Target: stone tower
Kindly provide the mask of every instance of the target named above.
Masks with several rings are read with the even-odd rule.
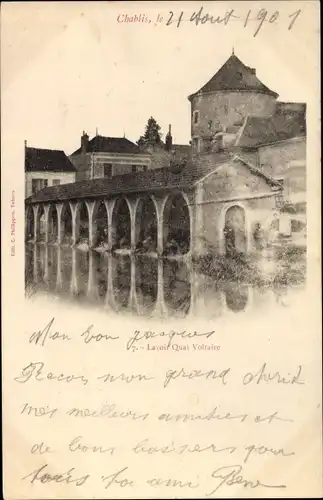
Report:
[[[233,52],[229,58],[216,74],[198,91],[188,97],[191,104],[191,133],[193,149],[193,153],[212,151],[221,149],[234,140],[239,129],[248,115],[268,117],[275,114],[277,94],[264,85],[256,76],[256,70],[243,64]]]

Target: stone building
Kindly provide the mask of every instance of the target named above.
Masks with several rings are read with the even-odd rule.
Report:
[[[120,175],[145,171],[149,169],[154,169],[169,166],[170,163],[183,158],[189,158],[191,150],[190,145],[181,145],[173,144],[171,129],[171,125],[169,125],[169,130],[165,138],[165,142],[161,141],[159,145],[148,145],[140,147],[136,144],[124,137],[107,137],[96,134],[91,140],[84,131],[81,138],[81,147],[72,153],[69,158],[75,167],[77,172],[76,177],[77,181],[99,178],[110,178],[116,175]]]
[[[63,151],[59,150],[43,149],[39,148],[27,147],[27,143],[25,140],[25,196],[26,198],[36,193],[47,186],[55,186],[55,185],[71,183],[75,181],[76,173],[76,169]]]
[[[198,91],[188,97],[191,105],[192,158],[198,163],[206,161],[210,154],[225,151],[237,154],[254,167],[281,184],[282,188],[281,194],[275,197],[275,205],[268,213],[268,202],[258,202],[259,216],[267,226],[274,214],[276,231],[283,235],[292,237],[294,233],[306,228],[306,107],[305,103],[282,102],[277,100],[278,94],[262,83],[257,76],[256,70],[243,64],[233,52],[232,55],[214,76]],[[257,215],[254,206],[253,215]]]
[[[85,175],[84,180],[65,186],[47,188],[26,200],[27,213],[34,225],[34,241],[39,235],[38,216],[44,212],[53,238],[62,243],[68,229],[72,244],[79,242],[80,227],[85,228],[83,234],[91,247],[98,245],[98,226],[106,229],[106,242],[109,249],[135,251],[141,241],[150,239],[152,250],[161,255],[169,250],[191,255],[245,253],[259,253],[265,248],[284,239],[284,243],[293,241],[293,233],[304,233],[306,226],[306,104],[278,102],[278,94],[264,85],[257,77],[256,70],[243,64],[233,53],[219,71],[197,92],[189,96],[191,107],[191,146],[173,146],[170,129],[163,146],[150,151],[142,151],[124,138],[123,143],[127,150],[120,164],[113,163],[118,153],[106,150],[100,164],[95,163],[96,155],[103,155],[97,149],[98,144],[107,144],[107,138],[96,137],[90,141],[83,133],[83,146],[70,157],[79,172]],[[104,162],[113,167],[108,169],[109,175],[104,175]]]
[[[142,152],[138,146],[124,137],[123,138],[102,136],[97,134],[90,140],[88,135],[83,131],[81,139],[81,147],[79,148],[70,155],[70,160],[75,167],[77,172],[76,179],[77,181],[101,178],[110,178],[116,175],[146,171],[150,163],[150,156],[147,152]]]

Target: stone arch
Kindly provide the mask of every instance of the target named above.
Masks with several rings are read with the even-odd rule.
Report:
[[[112,213],[112,250],[121,249],[131,249],[131,207],[129,202],[126,197],[122,197],[117,199],[114,205]]]
[[[53,242],[57,241],[58,235],[58,215],[57,211],[56,206],[55,204],[51,204],[49,205],[48,216],[48,242]]]
[[[46,224],[46,215],[45,208],[43,204],[40,204],[37,211],[36,218],[36,229],[37,227],[36,241],[42,242],[45,241],[46,237],[46,229],[47,231]]]
[[[64,203],[62,208],[61,215],[61,219],[62,243],[65,244],[71,244],[72,242],[73,230],[73,221],[72,210],[69,202],[65,203]]]
[[[187,196],[184,192],[180,192],[169,195],[165,202],[163,214],[163,241],[166,254],[173,253],[185,254],[189,252],[191,246],[192,230],[191,232],[192,222],[192,218],[191,207]]]
[[[34,239],[35,233],[34,235],[35,227],[35,221],[34,210],[32,205],[27,205],[25,209],[26,224],[25,229],[25,240],[27,241],[31,241]]]
[[[109,241],[109,230],[108,232],[109,218],[108,209],[106,201],[102,199],[103,200],[97,200],[95,203],[92,216],[93,231],[94,237],[93,242],[93,246],[96,246],[102,244],[108,245]]]
[[[147,195],[137,200],[135,208],[135,240],[136,250],[141,251],[151,251],[155,252],[157,248],[157,238],[158,224],[157,220],[158,216],[158,210],[156,202],[153,196]]]
[[[75,207],[75,223],[77,228],[76,235],[76,239],[75,244],[82,243],[89,243],[89,233],[90,215],[87,204],[84,200],[80,200]]]
[[[219,231],[220,253],[228,255],[233,253],[247,253],[250,249],[250,216],[247,208],[242,202],[232,202],[224,206],[221,212],[219,220]]]

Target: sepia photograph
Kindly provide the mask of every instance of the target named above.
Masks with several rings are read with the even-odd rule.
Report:
[[[84,129],[79,136],[79,147],[70,153],[59,149],[47,149],[25,140],[25,194],[26,294],[45,293],[57,295],[64,301],[77,300],[108,308],[111,313],[143,315],[206,315],[205,305],[212,318],[228,310],[240,312],[262,300],[275,301],[278,307],[284,304],[280,297],[301,291],[306,279],[306,102],[281,100],[278,93],[260,80],[251,54],[246,65],[230,47],[221,50],[221,59],[227,58],[219,68],[209,67],[210,79],[188,96],[182,95],[182,107],[188,108],[190,133],[187,144],[176,144],[174,137],[178,134],[169,123],[167,131],[163,130],[154,116],[149,117],[136,141],[114,134],[111,128],[106,136],[97,128],[92,137]],[[277,76],[276,89],[281,84]],[[169,122],[173,119],[170,107]]]
[[[1,6],[1,67],[2,249],[3,453],[4,497],[8,500],[164,499],[183,498],[309,498],[322,496],[322,422],[321,219],[319,3],[315,0],[217,2],[153,1],[3,2]]]

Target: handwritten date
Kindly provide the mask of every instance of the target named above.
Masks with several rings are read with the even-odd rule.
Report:
[[[249,24],[254,23],[255,27],[253,36],[256,37],[259,33],[265,23],[274,24],[281,20],[283,16],[279,11],[270,12],[262,7],[255,15],[251,9],[244,15],[238,15],[234,9],[229,10],[223,14],[219,15],[213,15],[204,11],[204,7],[202,5],[199,10],[194,12],[190,15],[184,17],[184,11],[181,11],[177,17],[173,11],[169,11],[169,14],[166,20],[166,26],[175,25],[178,29],[183,22],[192,23],[196,26],[207,24],[213,24],[226,26],[233,21],[239,21],[243,23],[243,27],[246,28]],[[290,14],[287,19],[282,19],[285,24],[287,29],[291,30],[301,13],[301,9],[300,9]],[[158,15],[157,22],[162,22],[164,18],[160,15]]]

